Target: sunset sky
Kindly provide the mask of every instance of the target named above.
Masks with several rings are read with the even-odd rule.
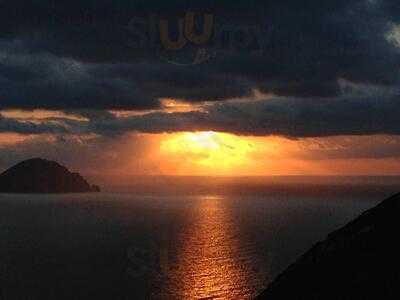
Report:
[[[255,1],[121,1],[5,1],[0,1],[0,164],[0,171],[21,160],[37,156],[56,160],[86,174],[132,175],[212,175],[216,176],[275,175],[400,175],[400,84],[400,5],[394,0],[315,1]],[[196,17],[194,37],[185,32],[184,46],[175,50],[163,42],[162,31],[167,28],[172,41],[177,41],[180,34],[179,19],[186,27],[193,11]],[[202,41],[199,37],[208,17],[212,33]]]

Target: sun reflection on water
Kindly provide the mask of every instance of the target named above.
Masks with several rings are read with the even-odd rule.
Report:
[[[208,196],[199,198],[188,217],[191,221],[190,225],[182,229],[179,238],[180,242],[176,262],[169,270],[167,287],[169,296],[168,298],[177,299],[251,299],[255,290],[254,286],[260,284],[253,271],[254,263],[251,259],[252,247],[240,239],[240,233],[234,218],[227,207],[227,201],[220,197]]]

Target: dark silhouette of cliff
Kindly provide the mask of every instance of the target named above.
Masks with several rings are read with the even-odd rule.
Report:
[[[270,300],[281,299],[400,299],[400,242],[399,238],[400,226],[400,193],[380,203],[378,206],[367,211],[359,217],[342,228],[330,234],[325,241],[318,243],[301,257],[277,278],[257,299],[266,299]]]
[[[93,192],[99,192],[100,188],[94,185],[90,185],[79,173],[72,173],[65,167],[56,162],[38,158],[34,158],[19,163],[4,172],[0,176],[0,193],[70,193]]]

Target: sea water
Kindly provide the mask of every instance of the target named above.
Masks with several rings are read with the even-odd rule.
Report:
[[[203,188],[201,193],[161,193],[111,192],[95,194],[47,195],[0,195],[0,299],[217,299],[252,299],[266,287],[269,282],[306,250],[333,230],[343,225],[393,192],[393,187],[376,189],[363,188],[361,193],[352,188],[337,193],[337,186],[310,193],[304,192],[307,186],[283,193],[265,186],[265,192],[247,190],[233,193],[222,189],[208,193]]]

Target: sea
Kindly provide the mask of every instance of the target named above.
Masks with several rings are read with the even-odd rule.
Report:
[[[324,239],[328,233],[344,225],[385,198],[399,191],[399,177],[244,177],[230,178],[194,177],[166,177],[133,177],[110,186],[104,178],[102,193],[46,195],[22,195],[0,194],[0,299],[164,299],[254,299],[279,274],[315,243]]]

